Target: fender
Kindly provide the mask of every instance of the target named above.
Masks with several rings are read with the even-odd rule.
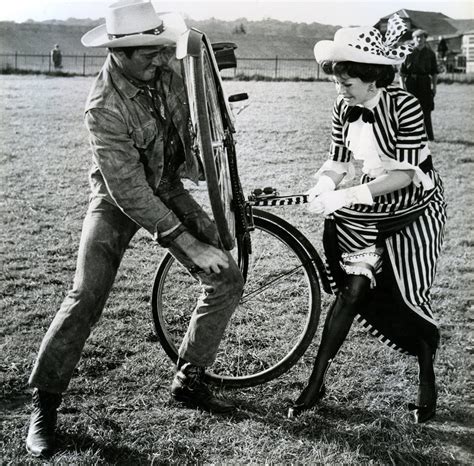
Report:
[[[187,56],[192,56],[196,57],[200,55],[202,40],[203,42],[204,33],[192,27],[180,36],[177,42],[176,49],[176,58],[179,60],[183,59]]]
[[[191,28],[181,35],[178,40],[176,46],[176,57],[178,60],[182,60],[188,57],[200,57],[203,45],[207,50],[212,63],[212,67],[215,80],[223,117],[231,133],[235,133],[235,119],[227,99],[224,93],[222,82],[214,52],[211,44],[207,36],[202,32],[194,28]]]

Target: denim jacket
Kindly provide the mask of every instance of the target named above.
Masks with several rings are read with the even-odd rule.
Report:
[[[163,174],[164,158],[163,129],[158,121],[154,118],[141,89],[124,77],[110,54],[92,87],[85,108],[85,123],[89,132],[93,161],[89,176],[92,197],[101,197],[116,205],[129,217],[139,225],[147,230],[158,240],[175,231],[181,224],[174,212],[169,209],[160,197],[160,182]],[[189,114],[186,93],[181,76],[173,70],[161,70],[156,85],[163,89],[169,114],[180,136],[185,152],[185,162],[181,165],[179,175],[175,178],[186,177],[197,183],[201,172],[197,152],[196,140]],[[163,186],[169,187],[169,183],[164,183]]]

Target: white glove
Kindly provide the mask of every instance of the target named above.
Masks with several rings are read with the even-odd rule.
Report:
[[[336,186],[333,180],[329,176],[325,175],[321,175],[318,180],[314,187],[307,191],[308,198],[308,202],[312,202],[315,198],[325,192],[334,191]]]
[[[308,208],[310,212],[320,214],[329,215],[343,207],[348,207],[357,204],[373,205],[373,199],[370,190],[366,184],[360,184],[362,185],[336,191],[323,193],[308,204]]]

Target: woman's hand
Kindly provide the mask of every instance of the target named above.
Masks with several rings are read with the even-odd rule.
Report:
[[[366,184],[336,191],[328,192],[323,193],[310,202],[308,207],[309,211],[318,214],[329,215],[343,207],[348,207],[354,204],[360,204],[373,205],[373,199],[370,190]]]
[[[325,192],[334,191],[336,185],[332,178],[326,175],[321,175],[318,180],[314,187],[307,191],[308,197],[308,202],[312,202],[315,198]]]
[[[360,204],[373,205],[373,197],[380,196],[403,188],[407,186],[412,182],[414,174],[413,170],[394,170],[375,179],[366,184],[330,192],[323,193],[309,202],[308,209],[313,213],[328,215],[343,207],[348,207],[354,204]]]

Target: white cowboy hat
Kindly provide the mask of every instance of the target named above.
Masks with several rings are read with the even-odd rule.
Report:
[[[326,61],[332,61],[336,62],[345,61],[373,64],[394,65],[402,63],[405,59],[412,51],[412,47],[408,45],[402,45],[394,48],[394,45],[407,29],[406,25],[400,17],[395,14],[389,20],[385,40],[378,29],[371,27],[358,27],[342,28],[336,31],[333,41],[325,40],[316,43],[314,50],[314,54],[318,63]]]
[[[180,35],[188,29],[181,15],[174,13],[157,13],[150,1],[136,0],[123,0],[110,5],[106,14],[106,22],[83,35],[81,42],[86,47],[131,47],[165,45],[172,45],[176,43]]]

